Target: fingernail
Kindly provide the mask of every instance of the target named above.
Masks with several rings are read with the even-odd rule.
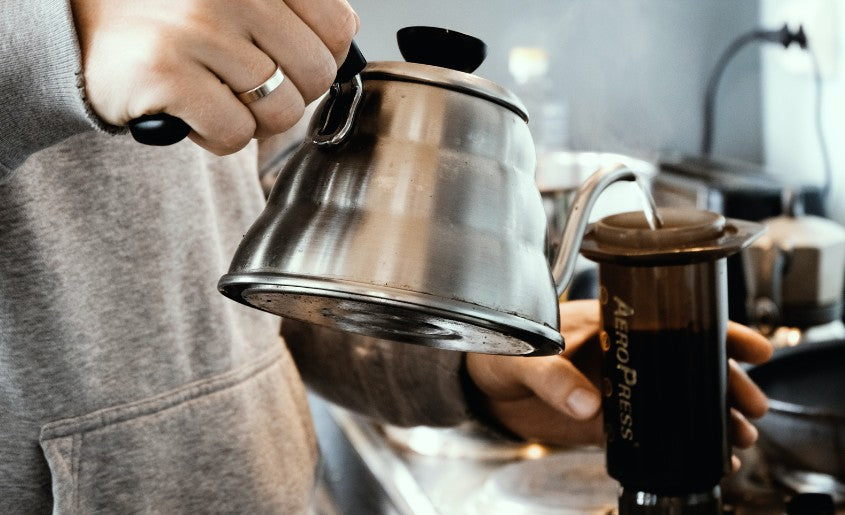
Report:
[[[587,418],[595,414],[600,405],[600,398],[595,392],[582,388],[577,388],[569,394],[566,402],[571,411],[579,418]]]

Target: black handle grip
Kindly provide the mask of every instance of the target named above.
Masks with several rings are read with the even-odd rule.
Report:
[[[129,121],[129,130],[135,140],[143,144],[157,146],[165,146],[174,144],[185,138],[192,131],[191,127],[180,118],[164,113],[149,115],[145,115]]]
[[[432,65],[470,73],[476,70],[486,58],[487,50],[485,43],[479,39],[453,30],[435,27],[419,26],[401,28],[397,33],[397,40],[401,54],[407,62]]]
[[[175,144],[185,138],[191,132],[192,128],[180,118],[164,113],[145,115],[130,121],[128,125],[133,138],[140,143],[148,145],[163,146]],[[367,62],[357,45],[352,41],[347,57],[339,68],[334,83],[343,83],[349,81],[363,70]]]
[[[344,83],[349,81],[363,70],[367,64],[367,62],[362,53],[354,41],[353,40],[346,58],[339,68],[334,83]]]

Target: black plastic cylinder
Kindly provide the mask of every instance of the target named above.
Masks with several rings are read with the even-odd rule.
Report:
[[[727,321],[726,264],[723,258],[694,264],[659,266],[633,266],[605,263],[599,264],[600,290],[603,329],[600,335],[603,353],[603,406],[607,440],[607,466],[609,474],[620,482],[626,491],[643,492],[664,497],[687,497],[691,494],[711,492],[730,469],[730,450],[727,434],[728,408],[726,402],[727,379],[726,330]]]

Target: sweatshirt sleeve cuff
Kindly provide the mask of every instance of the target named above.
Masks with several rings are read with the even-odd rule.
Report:
[[[383,422],[401,426],[425,425],[430,426],[454,426],[469,420],[469,411],[460,378],[463,357],[462,353],[338,332],[325,328],[285,319],[282,328],[287,345],[297,364],[301,375],[312,391],[333,402]]]
[[[90,130],[116,131],[102,123],[93,113],[85,98],[80,52],[71,10],[68,1],[44,0],[6,0],[0,4],[0,55],[4,63],[0,70],[0,126],[4,135],[0,144],[0,180],[17,168],[33,153],[53,145],[75,134]]]

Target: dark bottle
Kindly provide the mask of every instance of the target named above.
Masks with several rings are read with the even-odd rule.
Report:
[[[730,454],[727,438],[727,362],[725,346],[726,323],[724,275],[725,263],[721,260],[714,263],[699,263],[686,265],[633,267],[603,264],[600,271],[603,329],[602,333],[604,397],[603,409],[606,424],[608,472],[627,490],[673,497],[710,491],[729,470]]]
[[[730,451],[727,432],[727,362],[725,342],[727,325],[726,256],[748,244],[760,231],[760,225],[727,220],[717,214],[697,211],[661,210],[662,228],[650,229],[642,213],[617,214],[595,223],[585,237],[581,253],[599,262],[600,299],[602,314],[603,389],[608,471],[623,487],[619,505],[621,513],[655,514],[722,513],[718,485],[730,468]]]

